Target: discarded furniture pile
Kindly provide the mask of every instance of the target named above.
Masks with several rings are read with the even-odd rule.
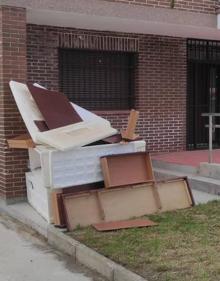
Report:
[[[192,193],[186,178],[182,178],[156,182],[153,172],[150,155],[146,150],[146,143],[135,133],[135,129],[138,117],[138,112],[132,110],[130,116],[127,129],[120,132],[111,127],[110,122],[75,104],[69,102],[63,94],[48,90],[37,84],[32,85],[10,81],[10,87],[19,110],[29,133],[29,136],[19,136],[7,142],[10,148],[27,148],[29,153],[29,164],[30,172],[26,173],[27,196],[30,204],[50,223],[73,230],[80,226],[83,227],[92,225],[98,230],[105,230],[134,227],[150,226],[155,224],[148,220],[137,219],[129,220],[158,212],[162,212],[191,207],[194,203]]]

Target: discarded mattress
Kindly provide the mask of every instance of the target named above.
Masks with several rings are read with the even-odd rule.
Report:
[[[83,146],[96,142],[105,138],[113,135],[117,133],[117,130],[111,127],[110,123],[104,123],[88,122],[84,121],[78,123],[43,132],[36,133],[36,139],[37,143],[39,143],[53,147],[59,150],[64,151]]]
[[[44,120],[44,119],[26,84],[21,83],[14,81],[10,81],[10,83],[9,84],[16,103],[26,127],[34,142],[37,143],[36,136],[37,133],[40,132],[34,121],[39,120]],[[79,106],[72,103],[71,104],[76,111],[82,119],[84,121],[105,123],[109,124],[109,122],[103,118],[100,117]],[[35,83],[35,86],[43,88],[43,87]]]
[[[108,155],[117,154],[129,153],[141,151],[145,151],[146,147],[145,141],[135,141],[127,144],[111,144],[88,146],[78,148],[63,152],[64,151],[58,151],[52,148],[42,146],[38,146],[33,149],[29,149],[30,167],[33,170],[37,168],[41,168],[42,172],[44,187],[61,188],[103,181],[103,176],[100,163],[100,157]]]
[[[36,171],[26,173],[26,178],[27,198],[29,203],[45,220],[49,223],[53,222],[52,221],[52,215],[51,206],[50,189],[44,187],[42,176],[41,169],[34,170]]]

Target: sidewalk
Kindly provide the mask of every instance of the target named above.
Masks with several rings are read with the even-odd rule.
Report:
[[[9,281],[37,281],[41,280],[50,281],[58,281],[62,280],[69,281],[104,281],[104,279],[93,274],[84,268],[74,264],[68,256],[60,253],[50,246],[42,239],[34,233],[22,225],[13,221],[10,217],[4,216],[0,216],[0,237],[1,241],[0,246],[0,280]]]
[[[51,245],[72,257],[77,263],[82,264],[87,267],[97,272],[103,276],[108,280],[113,281],[142,281],[146,280],[139,276],[117,264],[106,258],[98,253],[75,240],[71,238],[63,233],[64,231],[54,227],[53,225],[48,225],[46,221],[26,202],[22,203],[18,203],[13,205],[6,205],[4,201],[0,201],[0,213],[4,213],[14,218],[35,230],[47,239],[49,244]],[[220,196],[218,196],[195,190],[193,190],[193,193],[196,204],[203,203],[207,203],[207,202],[220,199]]]

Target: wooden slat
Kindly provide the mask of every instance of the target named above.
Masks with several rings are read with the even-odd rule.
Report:
[[[31,138],[29,134],[24,134],[8,140],[7,141],[9,148],[26,149],[30,148],[34,148],[35,146],[35,144]]]
[[[131,110],[128,123],[127,129],[125,131],[121,131],[122,138],[125,140],[134,140],[138,138],[139,136],[135,134],[136,127],[139,116],[139,111],[133,110]]]
[[[147,219],[136,219],[134,220],[129,220],[113,222],[104,222],[91,225],[98,231],[109,231],[122,229],[135,228],[146,227],[155,226],[159,224]]]
[[[65,218],[65,214],[62,199],[62,191],[60,190],[58,191],[53,191],[51,194],[51,201],[53,217],[53,223],[57,226],[58,226],[62,227],[66,225]]]

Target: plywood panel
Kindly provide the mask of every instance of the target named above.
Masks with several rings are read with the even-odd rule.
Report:
[[[136,126],[139,116],[139,111],[131,110],[129,118],[128,125],[126,130],[121,132],[122,136],[123,139],[128,140],[135,140],[138,136],[139,135],[135,135]]]
[[[28,84],[28,88],[36,103],[49,129],[54,129],[72,124],[83,121],[81,118],[71,105],[69,101],[65,95],[61,93],[37,87],[31,84]]]
[[[53,223],[57,226],[63,227],[66,225],[66,221],[64,208],[62,194],[62,190],[60,191],[53,191],[51,194],[51,201],[53,217]]]
[[[161,211],[170,211],[174,210],[187,208],[193,205],[193,200],[189,191],[188,182],[184,179],[175,179],[177,180],[172,180],[165,182],[158,183],[158,190],[161,202],[162,207]]]
[[[35,146],[34,142],[32,140],[29,134],[23,134],[25,135],[21,135],[14,138],[10,139],[7,140],[9,148],[13,148],[24,149],[34,148]]]
[[[40,132],[48,131],[49,129],[45,121],[43,120],[34,120],[35,125],[36,125]]]
[[[63,200],[66,214],[68,229],[70,230],[74,229],[79,226],[83,227],[86,226],[102,221],[101,217],[101,213],[100,211],[96,192],[92,192],[90,193],[84,193],[77,195],[63,195]]]
[[[114,221],[123,220],[135,217],[138,217],[156,212],[158,209],[156,203],[154,199],[153,190],[153,186],[143,185],[138,186],[117,189],[113,189],[100,192],[100,197],[104,211],[105,215],[105,221]]]
[[[109,231],[122,229],[135,228],[146,227],[155,226],[159,224],[147,219],[136,219],[134,220],[130,220],[114,222],[105,222],[97,224],[93,224],[93,226],[96,230],[101,231]]]
[[[157,200],[155,199],[154,188],[155,188],[154,183],[144,184],[111,189],[101,189],[85,193],[86,192],[75,195],[67,194],[63,196],[69,230],[75,229],[78,225],[82,226],[86,226],[103,222],[113,222],[131,219],[133,218],[155,213],[187,208],[193,205],[193,199],[191,196],[189,187],[185,179],[177,179],[166,182],[160,182],[157,184],[159,197],[161,204],[161,209],[159,209]]]
[[[138,153],[112,155],[101,158],[101,163],[105,184],[106,188],[110,188],[114,187],[123,186],[142,183],[155,181],[154,180],[151,161],[149,153],[143,152],[137,152]]]

